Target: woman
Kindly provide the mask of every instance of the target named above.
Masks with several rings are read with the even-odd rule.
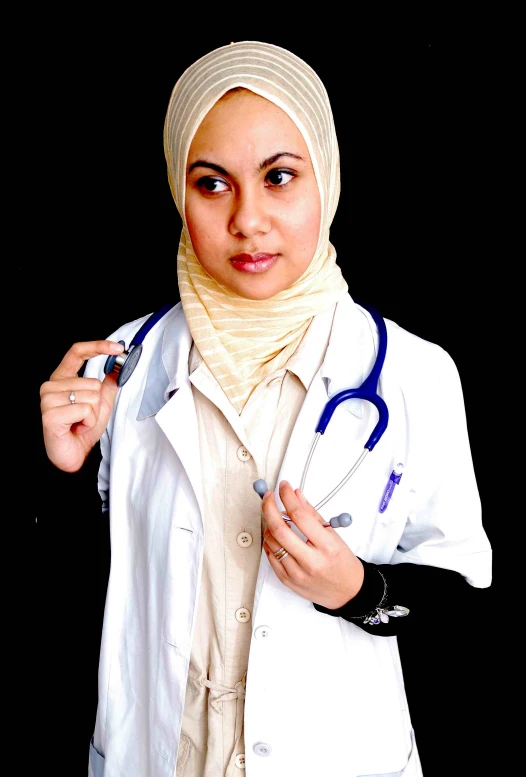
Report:
[[[367,448],[384,406],[350,398],[337,408],[299,490],[313,435],[326,402],[343,388],[361,386],[382,353],[382,321],[350,297],[328,235],[339,197],[338,145],[328,98],[322,82],[306,63],[282,48],[259,42],[243,42],[215,49],[188,68],[174,87],[166,115],[164,139],[169,181],[183,224],[176,269],[180,301],[147,331],[134,371],[127,375],[122,355],[147,317],[124,325],[107,340],[74,344],[41,390],[44,439],[49,458],[60,470],[77,471],[100,439],[99,489],[105,510],[111,510],[111,561],[99,669],[99,705],[90,754],[90,773],[137,777],[248,775],[418,775],[422,773],[398,652],[397,634],[414,633],[426,622],[434,593],[452,583],[460,590],[491,585],[491,551],[482,524],[458,373],[448,353],[387,321],[387,353],[377,388],[390,413],[372,454],[333,497],[325,499]],[[83,378],[77,373],[88,358]]]

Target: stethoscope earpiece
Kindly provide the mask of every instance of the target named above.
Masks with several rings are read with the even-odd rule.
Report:
[[[330,519],[330,524],[326,523],[325,526],[329,525],[333,528],[344,528],[352,524],[352,518],[350,514],[345,512]],[[267,483],[264,479],[259,479],[253,482],[253,487],[256,493],[262,498],[269,489]],[[284,515],[285,520],[290,521],[289,516]]]
[[[352,518],[350,514],[345,512],[337,516],[330,519],[330,525],[334,528],[344,528],[348,526],[352,523]]]
[[[104,370],[104,374],[109,374],[114,371],[118,373],[117,382],[117,386],[122,387],[130,377],[138,362],[142,352],[142,342],[131,346],[129,351],[124,350],[121,354],[108,357],[105,363]],[[125,347],[125,342],[120,339],[119,343]]]
[[[264,494],[269,490],[266,481],[262,479],[259,479],[253,482],[253,487],[257,494],[263,499]]]

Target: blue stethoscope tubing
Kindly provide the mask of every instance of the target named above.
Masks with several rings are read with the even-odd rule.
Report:
[[[342,402],[352,399],[358,399],[367,401],[373,404],[378,412],[378,420],[364,447],[363,451],[347,474],[330,493],[314,506],[316,512],[331,499],[349,480],[364,460],[368,453],[373,450],[387,428],[389,417],[389,413],[386,403],[378,394],[378,383],[385,359],[387,344],[387,331],[384,319],[378,313],[375,309],[360,301],[359,305],[369,312],[375,323],[378,331],[378,349],[374,364],[368,376],[358,388],[348,388],[337,393],[326,404],[319,420],[303,472],[300,484],[300,489],[303,493],[307,475],[315,449],[321,437],[325,432],[335,410]]]
[[[358,388],[347,388],[334,395],[326,404],[320,417],[302,475],[300,488],[303,493],[308,471],[317,445],[321,437],[325,432],[336,408],[343,402],[352,399],[364,400],[373,404],[378,412],[378,421],[364,446],[364,450],[347,474],[334,489],[314,507],[318,510],[330,500],[347,482],[356,471],[369,452],[373,450],[387,428],[389,415],[386,403],[378,394],[378,385],[385,358],[387,346],[387,330],[384,320],[375,309],[364,303],[357,303],[369,312],[375,323],[378,331],[378,349],[374,364],[368,376]],[[104,371],[106,375],[114,371],[118,373],[117,383],[120,388],[127,382],[136,366],[142,353],[143,341],[148,333],[175,304],[170,302],[149,316],[134,336],[128,349],[117,356],[109,356],[105,363]],[[125,346],[125,342],[121,340],[120,343]]]

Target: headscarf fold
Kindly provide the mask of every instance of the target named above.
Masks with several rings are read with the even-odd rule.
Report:
[[[284,366],[299,344],[313,317],[331,307],[349,289],[336,262],[336,252],[329,239],[329,232],[340,194],[339,153],[332,112],[324,85],[313,69],[297,56],[273,44],[245,41],[220,47],[196,61],[182,75],[174,86],[166,114],[164,130],[164,148],[171,191],[183,224],[178,253],[177,268],[180,298],[190,331],[198,350],[237,412],[241,412],[252,391],[267,375]],[[314,256],[304,274],[288,288],[265,300],[246,299],[215,281],[202,267],[193,250],[185,219],[185,194],[187,157],[192,140],[201,122],[212,107],[226,92],[235,87],[244,87],[276,104],[292,119],[304,137],[312,162],[321,198],[321,217],[320,232]]]

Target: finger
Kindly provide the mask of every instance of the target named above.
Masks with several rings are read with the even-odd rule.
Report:
[[[279,486],[279,491],[281,500],[289,517],[297,527],[315,547],[325,547],[329,538],[328,534],[331,530],[323,525],[324,521],[314,508],[305,498],[299,488],[295,491],[287,481],[282,481]]]
[[[107,402],[110,408],[112,408],[117,394],[119,390],[119,386],[117,382],[118,376],[116,372],[112,372],[107,374],[102,382],[101,389],[101,396],[103,400]]]
[[[97,408],[100,403],[101,395],[101,383],[94,378],[94,383],[99,385],[96,390],[89,390],[77,388],[75,385],[69,385],[75,382],[70,380],[67,387],[59,391],[46,391],[42,386],[41,401],[41,407],[46,410],[51,408],[63,406],[63,405],[89,403],[92,407]],[[71,402],[71,395],[73,392],[75,396],[75,402]]]
[[[97,340],[93,341],[79,342],[73,344],[49,379],[52,381],[65,378],[76,377],[79,371],[86,360],[102,354],[111,355],[121,353],[124,349],[120,343],[108,340]]]
[[[266,530],[263,537],[263,544],[266,545],[272,555],[283,548],[272,535],[268,530]],[[277,560],[281,563],[289,562],[288,570],[292,572],[292,566],[297,567],[299,566],[297,562],[291,554],[289,550],[289,555],[281,561]]]
[[[303,505],[311,507],[313,511],[314,515],[318,521],[322,526],[326,523],[325,519],[317,512],[313,504],[308,501],[303,493],[300,489],[295,489],[295,493],[299,500]]]
[[[82,423],[86,428],[76,429],[76,434],[84,434],[87,428],[92,428],[99,420],[104,424],[112,410],[115,397],[119,389],[115,374],[108,374],[102,382],[95,378],[70,378],[57,381],[48,381],[40,386],[41,408],[43,420],[48,426],[59,421],[61,428],[63,423],[77,424]],[[58,418],[56,414],[48,415],[54,408],[62,408],[62,412],[70,405],[76,408],[79,415],[77,419],[75,411],[71,411]],[[75,395],[75,402],[71,402],[72,391]],[[91,406],[92,413],[88,412],[86,405]]]
[[[42,417],[42,421],[45,426],[49,427],[55,424],[61,428],[78,423],[85,423],[91,427],[95,425],[98,419],[100,411],[100,394],[98,399],[94,401],[77,402],[73,403],[70,402],[58,404],[43,403]]]
[[[291,577],[301,572],[300,568],[296,560],[290,553],[284,558],[280,560],[276,559],[275,552],[279,549],[278,547],[272,548],[277,544],[273,541],[271,546],[266,540],[263,544],[263,549],[266,554],[270,564],[279,579],[288,584],[291,580]]]
[[[274,493],[270,491],[264,495],[262,503],[262,510],[266,523],[266,529],[272,536],[279,545],[276,547],[284,547],[297,561],[301,565],[303,560],[305,560],[310,550],[305,543],[289,526],[282,516],[277,506]]]
[[[316,510],[314,506],[307,500],[303,493],[300,489],[294,489],[294,492],[298,498],[301,503],[306,506],[310,506],[312,508],[315,517],[321,525],[325,527],[331,524],[325,520]]]
[[[64,404],[66,399],[69,401],[69,395],[73,390],[76,395],[76,401],[78,402],[81,395],[87,397],[92,394],[100,394],[101,388],[101,382],[96,378],[70,377],[69,378],[51,381],[46,381],[40,388],[40,394],[42,399],[47,395],[56,396],[56,402],[53,404]]]

